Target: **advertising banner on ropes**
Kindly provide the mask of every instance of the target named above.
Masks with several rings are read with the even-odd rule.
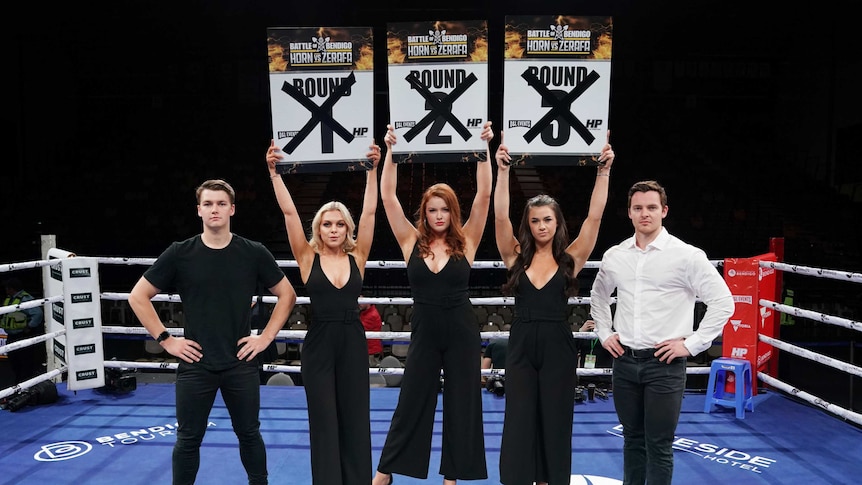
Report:
[[[65,330],[65,334],[55,337],[50,346],[51,353],[48,357],[49,371],[58,368],[64,364],[68,366],[67,390],[77,390],[97,388],[105,386],[104,357],[101,315],[101,297],[97,258],[83,257],[73,257],[66,251],[54,248],[48,251],[48,259],[63,259],[60,263],[46,267],[43,277],[46,296],[64,295],[63,301],[52,303],[46,315],[46,330],[50,332]]]
[[[770,268],[760,268],[759,261],[776,261],[775,254],[767,254],[750,258],[727,258],[724,263],[724,276],[735,302],[735,310],[723,332],[722,343],[722,356],[749,361],[753,372],[752,381],[756,383],[756,373],[764,368],[772,355],[774,347],[759,341],[759,334],[774,336],[775,316],[774,311],[759,304],[761,298],[772,299],[775,292],[775,270]],[[728,391],[732,392],[732,382],[726,382]],[[756,385],[752,385],[752,393],[756,394]]]
[[[42,267],[43,275],[43,285],[45,297],[64,295],[62,263]],[[47,342],[47,371],[63,368],[66,364],[66,334],[62,333]],[[59,301],[45,304],[43,311],[46,333],[53,333],[65,330],[64,302]],[[58,260],[75,257],[74,253],[60,249],[51,247],[45,254],[45,259]]]
[[[393,23],[387,25],[389,103],[390,121],[399,139],[393,149],[393,159],[396,163],[473,162],[485,157],[486,145],[480,135],[488,116],[487,25],[486,21],[431,21],[411,23]]]
[[[279,173],[324,172],[371,169],[372,164],[365,156],[373,142],[374,94],[372,29],[367,27],[332,28],[284,27],[267,29],[270,93],[273,137],[284,158],[275,168]]]
[[[505,131],[505,142],[513,159],[513,165],[595,165],[602,148],[609,140],[608,133],[609,104],[611,73],[612,17],[584,17],[557,15],[553,16],[506,16],[504,59],[503,125],[499,128]]]

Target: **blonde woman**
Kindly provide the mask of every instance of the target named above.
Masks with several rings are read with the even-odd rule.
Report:
[[[332,201],[325,204],[316,212],[311,225],[311,237],[307,239],[294,202],[282,178],[276,171],[276,164],[283,155],[272,141],[265,157],[277,200],[283,214],[290,246],[311,301],[311,321],[303,345],[301,372],[308,405],[313,485],[348,485],[370,483],[371,468],[370,416],[367,347],[364,328],[359,318],[357,300],[362,289],[365,266],[372,242],[378,194],[377,168],[380,158],[380,148],[373,144],[366,156],[372,163],[372,168],[366,172],[366,186],[358,231],[350,212],[342,202]]]

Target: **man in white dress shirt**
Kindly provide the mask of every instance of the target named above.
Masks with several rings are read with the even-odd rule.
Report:
[[[591,311],[602,346],[613,355],[613,388],[615,409],[623,427],[624,445],[624,485],[667,485],[671,483],[673,471],[673,443],[685,388],[687,359],[709,348],[734,312],[734,303],[727,284],[703,251],[669,234],[661,223],[668,213],[667,194],[657,181],[642,181],[634,184],[628,192],[628,213],[635,230],[634,235],[605,252],[591,291]],[[694,306],[698,297],[708,308],[695,332],[694,327]],[[611,315],[611,299],[616,290],[616,311]]]

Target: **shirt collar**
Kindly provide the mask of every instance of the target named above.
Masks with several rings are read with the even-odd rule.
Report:
[[[670,235],[664,226],[662,226],[660,234],[648,245],[648,249],[653,248],[661,250],[667,247],[670,241]]]
[[[652,249],[661,250],[666,248],[670,241],[670,234],[663,225],[657,238],[647,245],[646,252]],[[626,241],[626,247],[629,249],[637,249],[635,236],[633,236]]]

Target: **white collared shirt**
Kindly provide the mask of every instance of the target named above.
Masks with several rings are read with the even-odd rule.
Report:
[[[734,301],[726,282],[701,249],[688,244],[669,234],[663,227],[658,237],[643,250],[637,247],[634,236],[607,250],[604,254],[591,291],[591,311],[599,338],[604,341],[616,331],[622,345],[635,349],[653,348],[662,341],[677,338],[685,338],[685,345],[692,357],[709,348],[734,312]],[[694,307],[698,298],[708,307],[696,333],[694,329]],[[617,294],[616,310],[612,318],[610,304],[615,289]]]

